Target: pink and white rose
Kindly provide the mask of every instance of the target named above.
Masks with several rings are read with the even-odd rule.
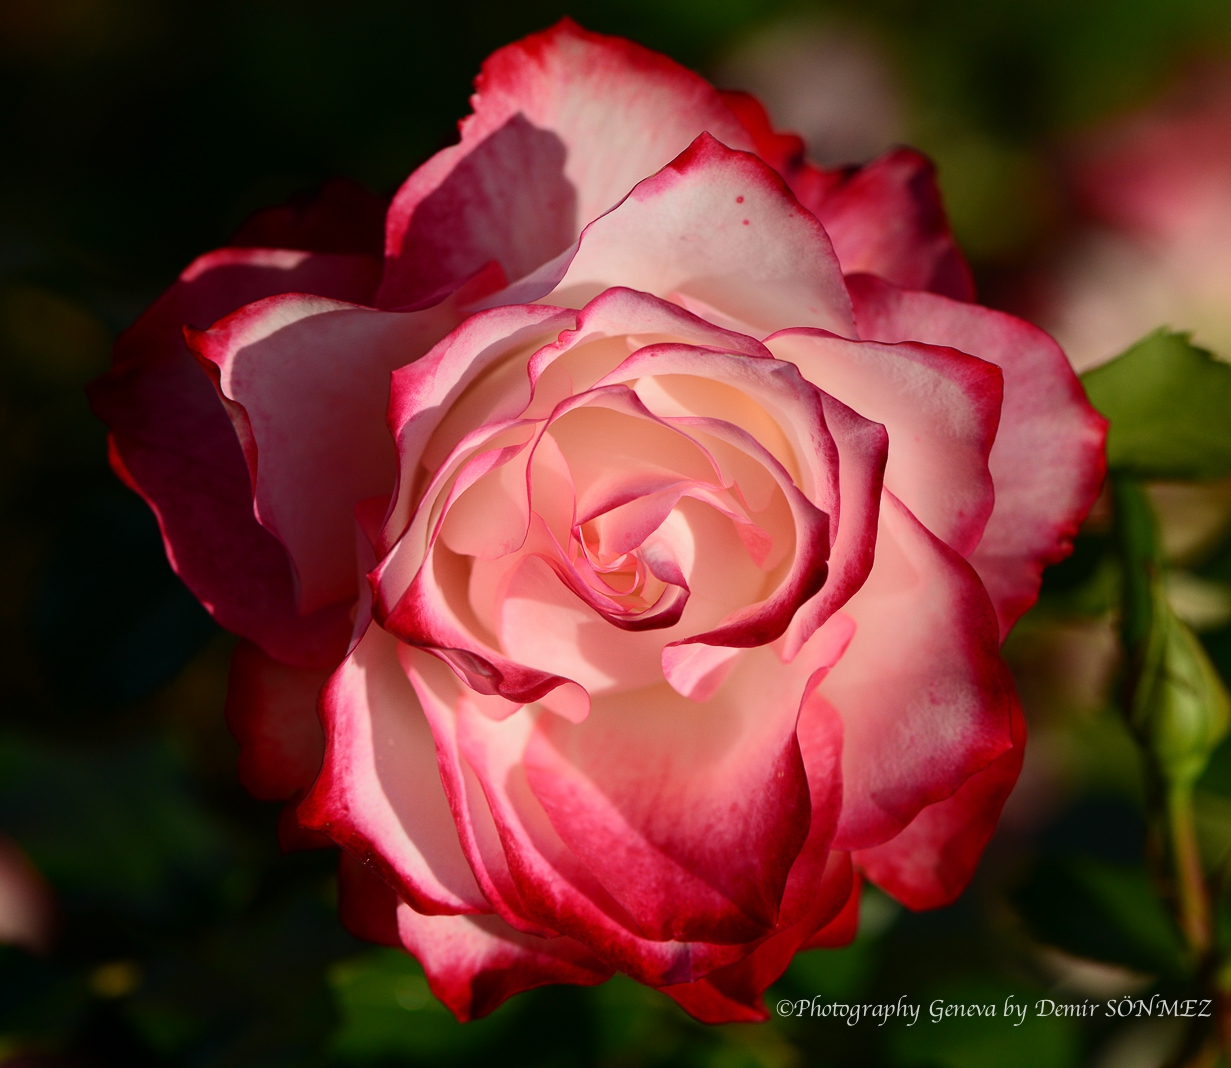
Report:
[[[284,842],[340,844],[342,918],[358,935],[405,947],[422,961],[433,990],[461,1019],[485,1013],[511,994],[546,982],[597,983],[619,970],[663,991],[703,1021],[764,1019],[761,996],[798,950],[850,940],[863,877],[915,909],[951,902],[966,885],[1020,768],[1025,730],[998,644],[1036,595],[1042,568],[1064,555],[1101,482],[1103,429],[1055,342],[1029,324],[974,304],[969,272],[950,236],[926,159],[900,148],[864,167],[827,172],[804,161],[799,139],[774,132],[754,99],[720,92],[663,56],[565,23],[496,52],[485,64],[460,139],[410,176],[388,210],[384,262],[338,244],[343,222],[312,219],[332,251],[230,248],[202,257],[119,342],[114,370],[93,389],[119,472],[156,510],[174,567],[220,622],[239,635],[227,715],[242,746],[240,775],[256,796],[288,800]]]

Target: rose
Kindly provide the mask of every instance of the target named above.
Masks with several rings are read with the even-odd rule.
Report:
[[[722,95],[660,56],[562,24],[491,57],[460,141],[413,173],[389,208],[384,269],[339,241],[342,223],[329,226],[331,254],[229,249],[198,261],[122,341],[93,402],[111,425],[115,468],[153,504],[175,567],[221,622],[245,637],[234,660],[227,716],[242,744],[241,776],[257,796],[294,799],[283,826],[287,845],[327,838],[343,846],[339,908],[356,934],[406,947],[422,961],[434,991],[461,1018],[486,1012],[512,993],[547,982],[597,983],[618,969],[661,989],[703,1020],[763,1019],[760,995],[801,947],[843,944],[854,933],[860,872],[913,908],[951,901],[967,882],[1020,766],[1025,730],[998,652],[999,639],[1035,596],[1042,566],[1062,556],[1100,481],[1102,429],[1056,345],[1029,325],[970,303],[969,275],[946,230],[926,161],[903,149],[855,172],[822,172],[745,97]]]

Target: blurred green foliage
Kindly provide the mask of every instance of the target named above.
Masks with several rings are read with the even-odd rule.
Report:
[[[1109,466],[1147,479],[1209,479],[1231,474],[1231,366],[1190,343],[1188,336],[1162,328],[1140,341],[1119,358],[1083,374],[1083,384],[1092,403],[1111,420],[1106,448]]]
[[[111,341],[196,254],[217,246],[250,214],[342,173],[385,194],[453,135],[478,64],[493,49],[568,12],[589,28],[630,36],[705,71],[758,30],[786,18],[857,28],[881,43],[904,95],[908,138],[935,156],[956,229],[992,297],[1000,273],[1064,230],[1068,209],[1054,175],[1053,150],[1085,125],[1151,96],[1184,62],[1231,51],[1231,8],[1222,0],[1017,0],[871,0],[812,4],[787,0],[527,0],[523,3],[284,0],[7,0],[0,4],[0,700],[0,821],[54,888],[59,932],[50,954],[0,949],[0,1057],[68,1056],[64,1064],[146,1066],[485,1064],[651,1066],[1051,1066],[1091,1063],[1119,1040],[1116,1020],[1036,1018],[1016,1029],[1002,1017],[848,1027],[842,1020],[780,1017],[765,1025],[703,1028],[655,993],[619,978],[594,989],[549,988],[518,997],[481,1023],[459,1026],[428,993],[420,967],[402,954],[357,943],[337,924],[330,853],[278,853],[275,808],[249,799],[235,783],[235,748],[221,720],[229,644],[167,567],[154,518],[107,470],[104,431],[88,413],[80,387],[105,366]],[[1073,968],[1074,954],[1149,973],[1182,990],[1172,924],[1149,891],[1139,772],[1126,728],[1104,703],[1068,708],[1049,691],[1056,625],[1096,637],[1120,597],[1120,575],[1106,531],[1090,527],[1070,560],[1047,575],[1042,602],[1010,642],[1038,745],[1059,751],[1070,776],[1043,806],[1005,822],[971,890],[949,909],[914,916],[869,890],[859,939],[845,950],[802,953],[768,997],[915,1002],[1081,998],[1080,983],[1126,991],[1141,975]],[[1231,743],[1223,742],[1198,786],[1204,839],[1231,852]],[[1186,565],[1204,580],[1231,584],[1231,540]],[[1231,625],[1200,634],[1224,678],[1231,672]]]

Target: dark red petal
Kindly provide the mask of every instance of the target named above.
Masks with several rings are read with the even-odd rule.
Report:
[[[870,163],[843,173],[840,183],[811,165],[791,184],[802,203],[815,213],[829,234],[845,273],[873,273],[905,288],[933,291],[965,302],[975,298],[974,278],[950,231],[931,161],[911,148],[895,148]]]
[[[865,165],[826,169],[805,160],[803,141],[795,135],[775,131],[763,106],[747,93],[725,92],[722,98],[753,139],[756,153],[784,177],[798,198],[824,225],[845,273],[873,273],[905,288],[928,290],[963,300],[975,299],[973,276],[952,236],[931,161],[913,149],[898,147]]]
[[[250,216],[232,237],[230,244],[235,247],[298,249],[315,252],[364,254],[378,259],[383,255],[386,201],[350,179],[336,178],[327,181],[314,191],[293,198],[289,203],[265,209]]]
[[[359,938],[408,951],[422,962],[432,992],[463,1022],[488,1014],[511,995],[549,983],[592,985],[606,980],[612,972],[573,940],[559,937],[548,939],[516,932],[495,917],[423,916],[406,905],[373,869],[344,852],[339,867],[339,913],[345,927]]]
[[[753,139],[754,150],[760,158],[789,181],[799,168],[804,165],[805,147],[802,138],[795,134],[775,131],[766,110],[759,100],[747,92],[729,90],[721,92],[722,100]]]
[[[239,779],[246,789],[260,800],[286,800],[310,787],[319,772],[324,751],[324,737],[317,714],[317,697],[329,674],[328,670],[295,668],[276,661],[251,642],[241,641],[232,655],[225,714],[228,726],[239,744]]]

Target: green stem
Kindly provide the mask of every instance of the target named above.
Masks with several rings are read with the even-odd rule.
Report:
[[[1212,926],[1210,902],[1196,831],[1191,787],[1174,787],[1168,791],[1167,808],[1169,834],[1176,885],[1176,896],[1181,928],[1197,960],[1204,960],[1212,947]]]
[[[1130,476],[1115,472],[1110,478],[1115,514],[1115,529],[1121,560],[1121,635],[1130,663],[1140,659],[1149,637],[1153,614],[1153,586],[1161,569],[1161,553],[1156,519],[1150,501],[1137,481]],[[1136,672],[1132,670],[1128,683],[1134,690],[1137,682]]]

